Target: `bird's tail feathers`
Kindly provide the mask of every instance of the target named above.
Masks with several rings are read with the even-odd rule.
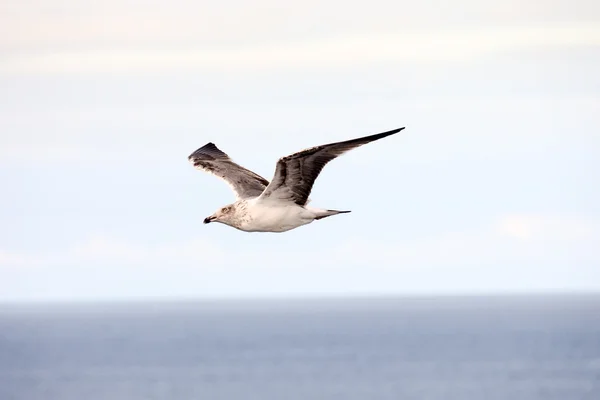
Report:
[[[317,220],[331,216],[344,213],[348,213],[352,211],[348,210],[342,210],[344,211],[336,210],[326,210],[316,209],[318,210],[314,210],[316,214],[315,220]]]

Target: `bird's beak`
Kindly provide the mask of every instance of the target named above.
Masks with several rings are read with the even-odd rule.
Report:
[[[217,218],[214,216],[210,216],[206,218],[205,218],[203,222],[205,223],[203,224],[207,224],[211,222]]]

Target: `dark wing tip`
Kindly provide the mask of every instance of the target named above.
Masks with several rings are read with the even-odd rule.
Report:
[[[198,149],[188,156],[188,160],[191,161],[194,159],[215,160],[219,159],[223,160],[227,160],[229,159],[228,155],[219,149],[217,147],[214,143],[210,142]]]
[[[347,144],[358,144],[360,145],[374,141],[390,136],[399,132],[405,129],[405,127],[401,127],[396,129],[367,136],[355,139],[350,140],[345,142],[340,142]],[[334,145],[338,143],[334,143]]]
[[[357,141],[365,140],[368,142],[374,141],[390,136],[399,132],[405,129],[405,127],[401,127],[396,129],[376,134],[368,136],[363,138],[355,139]]]
[[[399,128],[385,132],[384,132],[377,134],[377,136],[384,137],[397,133],[405,129],[405,127],[400,127],[402,128]]]

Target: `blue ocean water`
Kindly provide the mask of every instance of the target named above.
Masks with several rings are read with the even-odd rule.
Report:
[[[0,305],[0,400],[190,399],[259,399],[264,400],[327,399],[469,399],[551,400],[600,399],[600,295],[495,297],[228,301],[189,303],[157,303],[86,305]]]

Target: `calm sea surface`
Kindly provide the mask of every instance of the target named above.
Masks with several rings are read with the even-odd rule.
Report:
[[[384,399],[553,400],[600,399],[600,296],[522,296],[518,297],[490,297],[385,299],[230,301],[190,303],[151,303],[96,305],[0,305],[0,400],[22,399],[59,400],[214,399],[308,400],[313,399]]]

